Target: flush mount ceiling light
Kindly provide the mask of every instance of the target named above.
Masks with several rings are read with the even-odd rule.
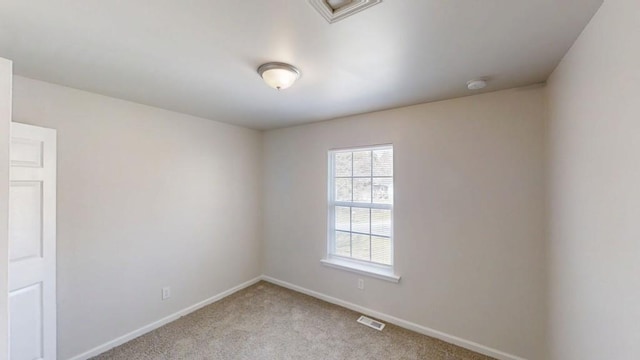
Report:
[[[272,62],[261,65],[257,70],[257,71],[267,85],[278,90],[289,88],[300,76],[300,71],[295,67],[285,63]]]
[[[474,80],[472,80],[467,82],[467,88],[472,91],[479,90],[484,88],[488,85],[487,84],[486,80],[478,79]]]
[[[334,23],[356,13],[382,2],[382,0],[308,0],[309,4],[313,6],[329,23]]]

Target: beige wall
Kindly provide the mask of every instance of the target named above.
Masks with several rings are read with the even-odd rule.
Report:
[[[551,221],[550,252],[550,329],[551,359],[565,360],[640,359],[640,0],[607,0],[550,78],[549,83],[550,136],[550,215]]]
[[[545,148],[545,116],[544,93],[541,88],[512,90],[350,117],[336,120],[266,132],[264,138],[264,225],[265,229],[264,270],[266,275],[505,352],[530,359],[541,359],[544,351],[545,275]],[[365,291],[356,288],[358,275],[322,266],[319,261],[325,255],[327,232],[327,150],[335,148],[393,142],[395,158],[395,261],[398,274],[402,276],[400,285],[365,277]]]
[[[548,88],[517,89],[391,110],[261,133],[28,79],[15,77],[14,120],[58,129],[58,302],[59,358],[67,359],[255,277],[260,273],[501,351],[532,360],[636,359],[640,353],[640,165],[640,66],[640,2],[633,0],[607,0],[549,80]],[[393,142],[395,150],[395,259],[400,285],[321,266],[326,247],[327,149]],[[0,134],[8,134],[11,63],[0,62]],[[6,199],[8,172],[8,136],[0,137],[0,199]],[[6,221],[0,223],[0,258],[6,258]],[[160,287],[172,286],[172,300],[160,301]],[[6,286],[6,264],[0,266],[0,290]],[[6,328],[0,328],[0,353],[6,348]],[[6,300],[0,300],[0,321],[6,314]],[[357,290],[357,278],[365,278],[365,291]]]
[[[12,103],[11,99],[12,79],[12,63],[8,60],[0,58],[0,293],[5,295],[0,297],[0,359],[8,357],[8,202],[9,180],[9,152],[10,132],[11,110]]]
[[[16,76],[14,94],[14,121],[58,129],[58,333],[59,359],[66,359],[109,341],[260,275],[260,164],[261,136],[259,132],[136,104]],[[161,302],[162,286],[172,286],[172,299]]]

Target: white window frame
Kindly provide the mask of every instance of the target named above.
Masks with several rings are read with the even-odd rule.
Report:
[[[328,219],[327,250],[325,259],[320,260],[322,264],[329,267],[336,268],[392,282],[398,283],[401,277],[394,273],[394,234],[393,230],[394,218],[393,203],[396,199],[392,199],[391,204],[383,204],[335,201],[335,154],[343,152],[371,151],[375,150],[394,149],[392,144],[384,144],[359,147],[353,147],[328,150]],[[335,209],[337,206],[354,208],[384,209],[391,211],[390,252],[391,265],[383,264],[341,256],[335,254]],[[395,170],[392,176],[395,191]],[[395,152],[394,154],[394,165],[395,163]]]

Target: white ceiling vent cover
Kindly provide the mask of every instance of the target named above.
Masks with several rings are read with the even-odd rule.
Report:
[[[329,23],[333,23],[343,19],[356,13],[382,2],[382,0],[307,0]]]
[[[359,316],[361,317],[356,321],[362,324],[377,330],[381,331],[385,328],[385,324],[372,319],[365,316]]]

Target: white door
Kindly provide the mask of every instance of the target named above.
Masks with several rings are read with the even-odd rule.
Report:
[[[56,130],[15,123],[11,124],[9,216],[9,286],[10,360],[56,360]]]

